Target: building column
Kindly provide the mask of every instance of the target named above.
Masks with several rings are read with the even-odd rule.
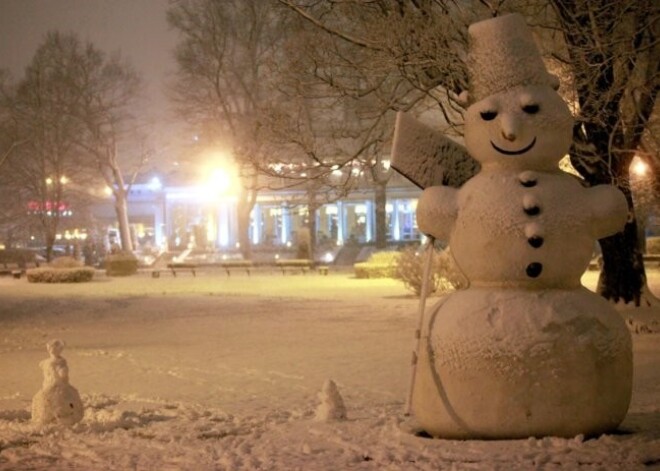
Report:
[[[393,240],[397,241],[401,240],[401,235],[400,218],[399,199],[393,201]]]
[[[230,217],[229,210],[227,202],[223,200],[219,203],[218,210],[218,224],[217,228],[218,238],[217,236],[218,243],[219,248],[228,248],[230,241]]]
[[[256,203],[253,208],[251,214],[251,226],[252,228],[251,241],[253,245],[258,245],[262,237],[262,229],[261,225],[262,221],[261,207],[259,203]]]
[[[374,238],[373,234],[373,230],[375,223],[375,208],[372,200],[366,200],[365,203],[366,212],[365,213],[366,224],[365,233],[365,242],[371,242]]]
[[[344,211],[344,204],[340,201],[336,202],[337,212],[337,241],[338,245],[343,245],[345,240],[345,227],[346,223]]]
[[[280,207],[281,215],[281,227],[280,242],[282,245],[286,245],[286,243],[289,239],[288,233],[290,229],[291,224],[290,223],[290,215],[286,205],[282,204]]]
[[[164,203],[159,202],[154,205],[154,243],[158,248],[162,247],[165,241],[163,232],[164,230],[164,215],[165,207]]]
[[[239,240],[239,235],[238,233],[239,229],[238,220],[238,203],[232,199],[228,199],[226,202],[228,215],[228,246],[235,248]]]

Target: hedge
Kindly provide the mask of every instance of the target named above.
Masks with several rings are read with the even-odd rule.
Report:
[[[395,251],[382,251],[373,254],[364,262],[354,264],[354,270],[356,278],[364,279],[367,278],[395,278],[397,275],[397,264],[400,253]]]
[[[88,267],[62,268],[46,267],[40,268],[28,269],[26,272],[28,282],[37,283],[74,283],[91,281],[95,272],[94,268]]]

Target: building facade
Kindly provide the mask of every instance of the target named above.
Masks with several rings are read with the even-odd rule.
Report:
[[[237,200],[235,196],[214,194],[204,187],[161,185],[155,180],[148,183],[132,185],[128,200],[129,218],[136,249],[181,250],[193,248],[221,251],[236,251],[239,247]],[[317,246],[341,246],[347,243],[366,244],[375,242],[376,222],[375,194],[371,188],[356,189],[339,200],[319,205],[312,215],[304,199],[305,193],[297,189],[260,191],[250,217],[249,239],[254,248],[290,247],[295,244],[300,230],[309,226],[309,217],[315,217]],[[399,177],[387,186],[386,220],[387,238],[390,242],[415,241],[420,239],[415,216],[415,212],[420,190]],[[93,208],[93,216],[105,229],[108,244],[115,241],[117,228],[112,198]]]

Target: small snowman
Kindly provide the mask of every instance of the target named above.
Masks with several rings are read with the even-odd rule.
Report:
[[[567,437],[613,431],[625,417],[631,396],[632,380],[631,338],[621,317],[605,300],[582,287],[579,281],[591,258],[595,240],[620,232],[629,214],[624,196],[611,185],[584,188],[576,178],[559,170],[558,163],[571,146],[573,120],[567,105],[556,92],[559,80],[548,73],[522,16],[514,14],[478,22],[469,27],[468,63],[470,88],[463,96],[468,106],[465,116],[465,141],[468,152],[482,168],[459,189],[442,186],[429,187],[422,193],[417,210],[418,226],[423,233],[448,241],[456,262],[470,282],[470,287],[442,299],[431,312],[423,328],[411,409],[422,427],[431,435],[449,438],[513,438],[550,435]]]
[[[61,425],[70,426],[82,420],[84,411],[81,399],[77,390],[69,384],[69,372],[67,362],[61,355],[64,348],[64,342],[60,340],[51,340],[46,346],[50,357],[39,363],[43,372],[44,378],[41,390],[36,393],[32,401],[32,421],[39,425]]]
[[[346,409],[343,400],[335,383],[331,379],[327,379],[324,384],[322,390],[319,394],[320,403],[316,410],[315,419],[319,421],[325,421],[342,420],[346,419]]]

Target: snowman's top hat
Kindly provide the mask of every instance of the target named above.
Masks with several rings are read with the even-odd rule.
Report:
[[[468,29],[468,59],[469,93],[467,98],[470,103],[474,103],[487,97],[510,89],[517,86],[532,85],[548,85],[556,90],[559,85],[558,78],[548,72],[524,18],[518,14],[509,14],[504,16],[489,19],[472,24]]]

